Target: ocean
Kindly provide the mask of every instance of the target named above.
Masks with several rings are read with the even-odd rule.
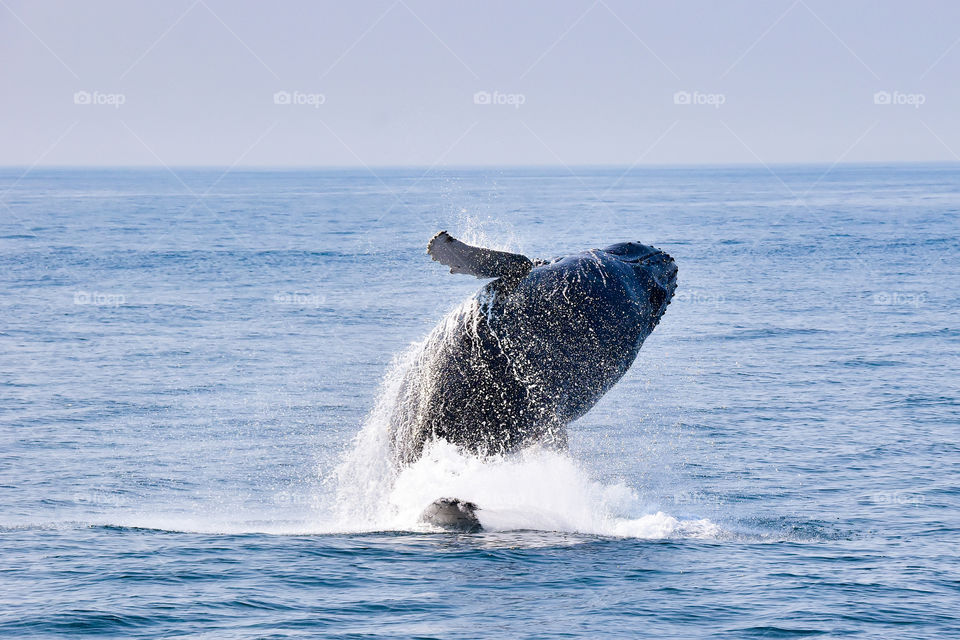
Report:
[[[936,638],[960,637],[960,334],[959,165],[894,165],[447,169],[422,170],[0,169],[0,637],[244,638],[779,638],[783,637]],[[677,294],[626,377],[569,430],[569,453],[534,448],[509,457],[478,460],[440,443],[395,478],[378,440],[404,358],[441,318],[483,284],[429,261],[425,243],[442,228],[471,243],[548,258],[629,240],[655,245],[673,255],[679,267]],[[483,533],[437,533],[416,521],[423,506],[445,495],[475,501]]]

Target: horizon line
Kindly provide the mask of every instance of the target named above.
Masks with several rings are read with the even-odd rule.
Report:
[[[331,171],[418,170],[426,173],[445,170],[505,170],[528,169],[618,169],[630,171],[644,169],[722,168],[811,167],[852,167],[865,166],[932,165],[949,166],[960,165],[960,160],[878,160],[846,162],[812,161],[745,162],[661,163],[624,164],[604,163],[578,164],[497,164],[403,165],[240,165],[214,164],[129,164],[125,165],[95,164],[43,164],[37,165],[15,164],[0,164],[0,170],[25,170],[29,172],[41,170],[170,170],[174,169],[189,170],[200,169],[238,171]]]

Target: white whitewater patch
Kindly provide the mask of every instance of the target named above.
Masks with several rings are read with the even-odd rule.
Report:
[[[269,502],[233,506],[213,504],[176,509],[119,508],[61,523],[32,523],[26,526],[118,526],[177,532],[209,534],[329,535],[380,532],[435,532],[433,528],[418,521],[423,510],[437,498],[447,497],[470,501],[478,505],[477,516],[486,532],[531,531],[644,539],[725,538],[728,534],[709,519],[679,519],[646,503],[637,491],[621,483],[603,483],[592,478],[590,472],[568,454],[536,447],[511,455],[483,459],[464,453],[444,441],[429,443],[419,461],[397,472],[393,469],[386,437],[379,437],[377,425],[368,422],[337,471],[337,485],[329,503],[279,505]]]
[[[719,527],[707,519],[681,520],[645,505],[636,491],[622,484],[604,484],[591,478],[589,473],[568,454],[536,447],[511,455],[482,459],[462,452],[455,446],[442,441],[430,442],[416,463],[399,470],[394,467],[389,426],[403,376],[423,344],[415,344],[396,360],[385,380],[377,403],[334,474],[335,496],[332,532],[403,531],[427,531],[431,529],[417,520],[424,509],[437,498],[455,498],[473,502],[479,506],[478,517],[485,531],[530,530],[653,539],[677,537],[713,538],[722,534]]]
[[[662,512],[646,510],[636,491],[621,484],[606,485],[596,481],[568,454],[533,447],[514,455],[485,459],[463,454],[454,446],[444,442],[433,442],[426,448],[422,458],[401,472],[387,497],[390,529],[407,529],[416,526],[418,516],[426,506],[439,497],[453,497],[473,502],[479,506],[478,518],[486,531],[534,530],[655,539],[673,537],[716,537],[720,532],[719,528],[708,520],[680,520]]]
[[[648,504],[637,491],[621,483],[603,483],[592,478],[590,472],[568,454],[536,447],[511,455],[483,459],[464,453],[443,440],[428,444],[420,460],[398,472],[393,471],[389,451],[369,431],[359,436],[338,471],[338,486],[330,501],[318,500],[310,505],[298,500],[283,506],[269,500],[252,504],[219,504],[163,505],[158,508],[127,506],[107,509],[59,522],[26,522],[19,525],[28,528],[70,528],[90,526],[114,526],[175,532],[224,535],[257,534],[297,536],[357,534],[390,531],[426,533],[438,531],[418,521],[422,511],[437,498],[448,497],[474,502],[479,508],[477,515],[485,532],[528,531],[644,539],[723,539],[729,535],[709,519],[679,519]]]

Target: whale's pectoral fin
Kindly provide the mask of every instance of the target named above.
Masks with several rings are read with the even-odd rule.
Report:
[[[457,499],[447,498],[437,499],[427,507],[420,516],[419,521],[448,531],[470,533],[476,533],[483,530],[475,512],[480,509],[474,503]]]
[[[428,242],[427,252],[433,260],[450,267],[450,273],[464,273],[480,278],[506,278],[510,280],[519,281],[530,271],[534,264],[530,259],[523,255],[470,246],[452,237],[445,231],[441,231]]]

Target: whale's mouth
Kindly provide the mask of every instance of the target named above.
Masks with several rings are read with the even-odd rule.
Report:
[[[645,245],[638,243],[628,242],[626,243],[619,243],[603,249],[603,251],[617,257],[622,261],[635,264],[641,264],[650,259],[660,255],[666,255],[660,250],[650,246]]]
[[[666,253],[655,247],[637,242],[622,242],[603,248],[603,252],[616,256],[623,261],[634,263],[641,263],[651,258],[659,256],[664,256],[669,257]]]
[[[654,247],[635,242],[617,243],[602,250],[624,262],[639,267],[646,268],[672,296],[672,291],[676,284],[678,269],[673,258],[665,252]]]

